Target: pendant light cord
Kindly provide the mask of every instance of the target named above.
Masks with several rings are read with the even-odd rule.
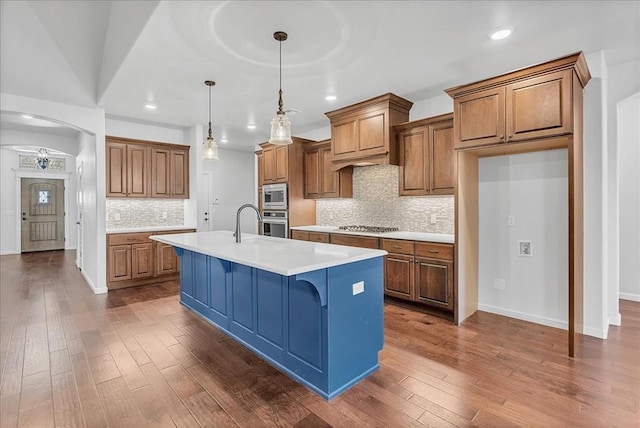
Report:
[[[211,117],[211,85],[209,85],[209,123],[208,134],[210,140],[212,137]]]
[[[281,55],[282,49],[282,40],[279,40],[279,107],[278,114],[284,114],[283,110],[282,89],[282,53]]]

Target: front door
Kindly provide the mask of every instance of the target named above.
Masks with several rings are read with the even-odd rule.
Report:
[[[64,249],[64,179],[50,179],[22,178],[21,185],[21,212],[22,216],[21,245],[21,252],[27,252]]]

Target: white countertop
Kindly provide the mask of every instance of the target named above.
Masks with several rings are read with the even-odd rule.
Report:
[[[106,234],[126,233],[147,232],[171,231],[176,230],[183,230],[196,229],[196,226],[149,226],[145,227],[126,228],[108,229],[106,230]]]
[[[401,231],[380,233],[352,232],[341,230],[337,227],[331,226],[309,225],[311,226],[305,226],[291,227],[291,229],[298,230],[316,232],[334,233],[351,235],[368,236],[392,239],[396,239],[442,243],[448,243],[452,244],[455,242],[455,238],[453,234],[429,233]]]
[[[213,231],[151,236],[151,239],[196,252],[287,276],[336,266],[386,255],[387,251],[304,241],[262,236],[246,233],[242,233],[242,243],[236,243],[232,231]]]

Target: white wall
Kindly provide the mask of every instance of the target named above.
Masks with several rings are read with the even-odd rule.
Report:
[[[617,129],[619,162],[620,228],[621,232],[619,241],[620,267],[620,298],[640,302],[640,174],[639,170],[640,162],[640,93],[618,104],[617,112]]]
[[[108,117],[105,124],[106,130],[106,135],[120,137],[168,143],[173,144],[180,144],[191,145],[185,141],[185,129],[180,127],[173,127],[169,125],[153,124],[149,124],[132,121],[128,121]]]
[[[567,149],[514,155],[484,158],[479,160],[479,309],[560,328],[567,328],[568,310],[568,181]],[[518,255],[518,240],[531,240],[534,257],[522,257]],[[505,290],[494,288],[494,279],[505,280]],[[508,216],[515,216],[515,226],[508,225]]]
[[[202,171],[210,173],[212,196],[219,198],[219,204],[213,205],[212,215],[210,216],[211,230],[226,230],[233,231],[235,227],[237,209],[242,205],[248,203],[254,203],[256,198],[256,192],[254,164],[256,156],[251,152],[244,152],[220,149],[219,154],[220,160],[203,162]],[[251,233],[257,233],[257,222],[254,210],[244,210],[241,217],[241,231]]]
[[[412,121],[444,114],[451,113],[453,112],[453,99],[445,93],[438,96],[423,100],[415,101],[410,111],[410,121]]]

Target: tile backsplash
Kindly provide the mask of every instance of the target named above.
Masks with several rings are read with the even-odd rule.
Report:
[[[404,231],[454,234],[454,196],[436,196],[414,197],[398,195],[398,181],[399,167],[391,165],[386,166],[378,166],[358,167],[354,168],[353,183],[353,199],[318,199],[316,205],[317,225],[335,226],[350,225],[385,226],[397,227]],[[432,213],[436,215],[436,223],[432,225],[431,220]]]
[[[112,229],[142,227],[153,226],[180,226],[184,225],[184,200],[156,199],[106,199],[106,229]]]

